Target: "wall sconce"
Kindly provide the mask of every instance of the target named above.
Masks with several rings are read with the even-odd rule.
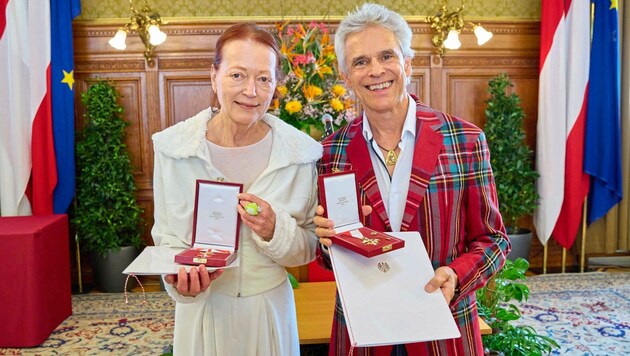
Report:
[[[112,47],[123,51],[126,47],[126,35],[132,31],[136,31],[144,44],[146,49],[143,55],[151,67],[154,63],[152,57],[154,48],[163,43],[166,39],[167,35],[160,30],[160,26],[167,23],[161,19],[159,14],[150,9],[146,2],[141,11],[136,10],[133,5],[133,0],[129,0],[132,16],[129,23],[120,28],[113,37],[108,42]]]
[[[444,55],[446,49],[456,50],[462,45],[458,37],[461,30],[465,25],[463,14],[465,0],[462,0],[461,6],[449,13],[446,3],[446,0],[442,0],[440,10],[436,15],[427,17],[426,21],[435,34],[432,39],[432,43],[437,47],[440,56]],[[492,38],[493,34],[485,29],[479,24],[474,24],[469,22],[468,24],[472,27],[474,33],[477,38],[478,45],[483,45]]]

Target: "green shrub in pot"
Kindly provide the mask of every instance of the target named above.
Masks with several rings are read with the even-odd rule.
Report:
[[[126,122],[123,117],[123,109],[118,102],[119,95],[116,89],[110,82],[100,80],[91,84],[87,91],[81,95],[85,110],[84,123],[77,133],[76,146],[76,163],[77,169],[76,192],[76,203],[73,213],[72,221],[75,226],[82,249],[105,256],[109,251],[118,251],[121,247],[132,246],[139,248],[142,243],[141,237],[143,230],[142,208],[137,204],[135,194],[136,190],[131,161],[124,142]]]
[[[489,81],[488,91],[491,95],[490,99],[486,101],[487,107],[485,111],[486,119],[484,130],[486,135],[491,156],[491,163],[495,179],[500,211],[508,233],[519,233],[519,220],[524,216],[532,214],[538,205],[539,196],[536,190],[536,181],[538,174],[534,168],[532,152],[524,141],[525,133],[522,123],[525,116],[520,105],[520,99],[516,93],[507,93],[513,85],[507,74],[501,74]]]

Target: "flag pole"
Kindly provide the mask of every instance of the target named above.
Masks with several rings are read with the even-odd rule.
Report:
[[[80,244],[76,227],[75,228],[75,242],[77,267],[78,277],[77,275],[78,281],[79,293],[81,294],[83,293],[82,278],[81,255],[80,257]],[[77,203],[75,198],[72,203],[74,211],[76,211]]]
[[[543,262],[543,274],[546,274],[547,272],[547,265],[548,247],[548,242],[544,245]]]
[[[79,293],[81,294],[83,293],[82,280],[81,258],[80,253],[80,246],[79,242],[78,235],[79,234],[75,233],[76,257],[77,261],[78,281]]]
[[[566,261],[567,249],[563,247],[562,250],[562,262],[561,273],[564,274],[566,270]]]
[[[585,265],[585,252],[586,242],[585,244],[586,238],[586,230],[587,226],[586,225],[587,203],[588,195],[584,200],[582,215],[582,232],[581,241],[580,264],[580,273],[584,273]]]

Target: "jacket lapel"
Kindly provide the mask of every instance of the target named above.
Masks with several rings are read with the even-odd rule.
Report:
[[[436,116],[434,111],[420,104],[417,108],[417,143],[415,147],[408,194],[405,209],[401,226],[401,231],[408,231],[411,225],[415,230],[417,223],[413,221],[418,217],[417,211],[422,201],[427,188],[436,166],[439,154],[443,146],[443,136],[439,130],[442,124],[441,120]]]
[[[362,189],[366,199],[368,200],[373,210],[372,214],[376,213],[380,219],[384,222],[387,231],[391,231],[391,227],[378,186],[373,166],[370,158],[370,154],[368,150],[368,146],[361,132],[363,125],[357,125],[354,130],[359,130],[354,136],[347,147],[347,151],[348,159],[352,164],[357,173],[357,181]]]

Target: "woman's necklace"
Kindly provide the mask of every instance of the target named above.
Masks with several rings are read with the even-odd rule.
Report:
[[[396,165],[398,157],[398,155],[395,151],[398,146],[397,144],[393,149],[387,149],[378,144],[378,142],[377,141],[377,146],[383,150],[387,152],[385,160],[386,165],[389,166]]]

